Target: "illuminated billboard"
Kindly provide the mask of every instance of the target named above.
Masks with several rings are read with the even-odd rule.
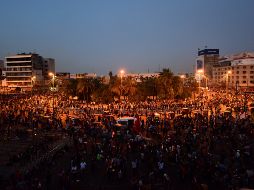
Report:
[[[196,61],[196,71],[200,70],[204,70],[204,56],[199,56]]]

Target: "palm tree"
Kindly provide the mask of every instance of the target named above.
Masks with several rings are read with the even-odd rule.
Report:
[[[173,98],[174,94],[173,85],[173,73],[168,69],[163,69],[163,70],[160,74],[159,79],[158,77],[157,83],[159,87],[159,96],[163,99]]]
[[[93,90],[95,86],[95,82],[94,79],[86,78],[81,78],[83,79],[78,79],[77,88],[76,90],[78,95],[84,99],[88,102],[92,99],[91,98],[92,88]]]
[[[124,79],[123,84],[123,94],[124,96],[128,96],[128,98],[134,99],[134,95],[136,94],[137,90],[137,84],[136,80],[130,77],[128,77]]]
[[[198,84],[195,78],[193,77],[188,77],[188,79],[187,79],[184,87],[184,91],[183,94],[184,92],[184,97],[190,97],[198,91]]]
[[[111,76],[109,84],[109,90],[112,94],[112,96],[116,96],[119,97],[120,100],[121,90],[122,90],[121,87],[121,79],[115,75],[116,76]]]
[[[100,88],[96,89],[94,93],[93,94],[93,99],[95,102],[110,103],[113,101],[114,101],[114,97],[111,92],[109,88],[109,84],[101,84]]]
[[[178,97],[178,98],[182,97],[183,91],[183,84],[180,77],[178,76],[173,76],[172,85],[174,96],[174,98]]]
[[[72,79],[68,80],[64,80],[62,83],[62,88],[64,93],[68,96],[76,96],[77,82],[77,80],[75,79]]]
[[[137,98],[141,100],[146,100],[147,98],[152,96],[154,100],[155,95],[156,97],[157,95],[157,80],[156,78],[144,77],[146,78],[141,77],[141,82],[137,84]]]

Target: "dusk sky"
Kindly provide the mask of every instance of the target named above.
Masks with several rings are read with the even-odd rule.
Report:
[[[56,71],[76,73],[94,72],[98,74],[107,74],[112,70],[114,74],[123,68],[128,72],[153,72],[163,68],[169,68],[174,72],[192,72],[197,54],[198,48],[219,48],[221,56],[246,51],[254,52],[254,0],[0,0],[0,59],[4,59],[5,56],[24,52],[35,52],[45,57],[53,57],[56,61]]]

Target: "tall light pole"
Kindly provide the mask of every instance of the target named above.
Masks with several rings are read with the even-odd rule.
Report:
[[[204,71],[201,69],[196,71],[198,72],[197,73],[199,81],[199,94],[200,96],[201,88],[201,78],[202,76]]]
[[[120,92],[120,101],[121,99],[123,86],[122,83],[122,79],[125,72],[123,71],[125,70],[121,70],[120,72],[121,84],[120,89],[121,87]]]
[[[49,73],[49,76],[52,76],[52,87],[49,89],[52,91],[56,91],[54,90],[55,86],[55,75],[53,73]]]
[[[228,72],[227,70],[226,77],[226,97],[228,97],[228,89],[229,83],[228,85],[229,79],[228,81],[229,77],[229,76],[231,73],[230,69]]]
[[[180,75],[181,80],[182,78],[183,84],[184,86],[184,80],[186,76],[184,75]]]
[[[52,76],[52,81],[51,79],[52,87],[50,87],[50,91],[52,91],[53,93],[53,123],[54,125],[55,113],[55,102],[54,98],[55,100],[54,96],[54,92],[56,92],[57,90],[57,88],[55,84],[56,77],[53,73],[49,73],[49,76]]]

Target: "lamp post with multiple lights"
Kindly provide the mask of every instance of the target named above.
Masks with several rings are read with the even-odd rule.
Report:
[[[201,69],[202,70],[197,70],[197,74],[199,83],[199,96],[201,92],[201,78],[203,74],[203,70]]]
[[[205,80],[205,88],[207,92],[208,88],[208,78],[206,75],[205,77],[204,70],[202,69],[198,70],[197,69],[197,74],[199,81],[199,92],[200,94],[201,82],[201,81],[204,76]]]

